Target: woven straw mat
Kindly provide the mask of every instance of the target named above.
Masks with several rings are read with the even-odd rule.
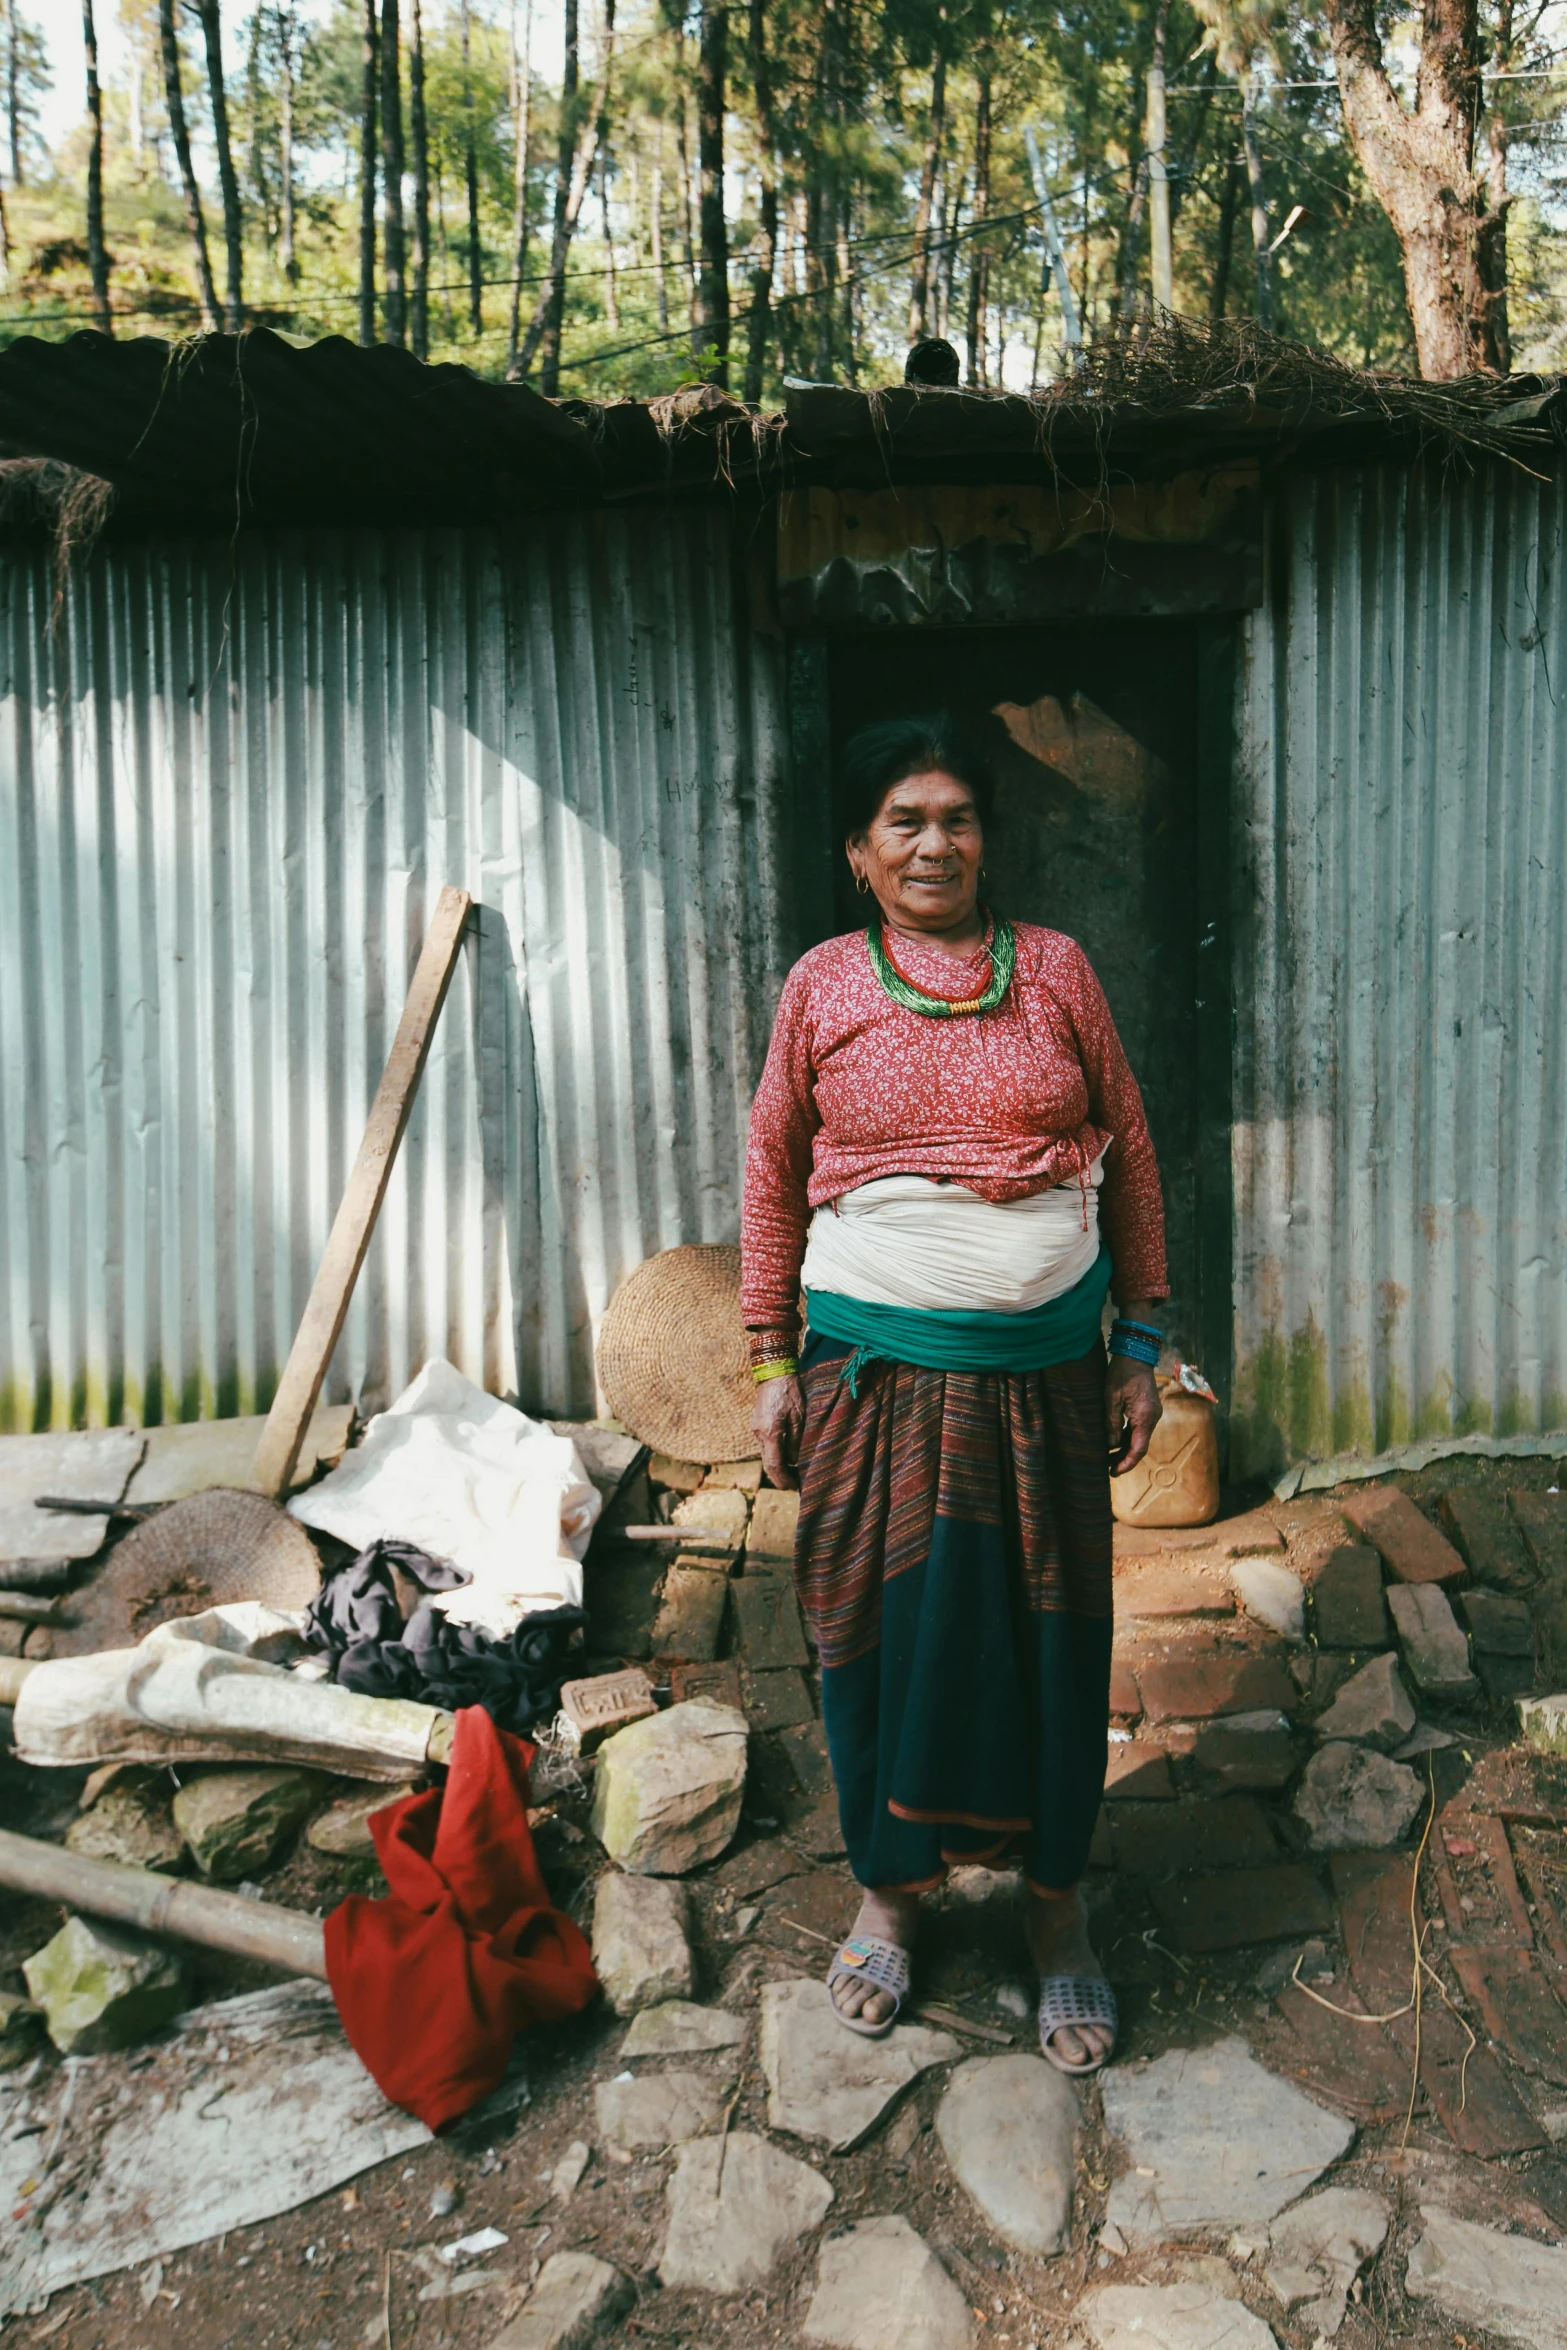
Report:
[[[611,1412],[642,1442],[677,1459],[710,1464],[754,1457],[757,1442],[750,1424],[756,1396],[739,1302],[740,1252],[735,1246],[691,1245],[665,1251],[644,1262],[620,1285],[603,1320],[597,1348],[598,1377]]]
[[[219,1488],[176,1501],[125,1534],[74,1604],[82,1610],[70,1649],[81,1652],[80,1632],[91,1631],[90,1648],[131,1646],[161,1623],[235,1601],[256,1600],[281,1609],[303,1608],[315,1597],[320,1585],[319,1557],[304,1530],[271,1500],[253,1492]]]

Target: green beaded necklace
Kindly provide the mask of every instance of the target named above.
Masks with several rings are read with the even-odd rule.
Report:
[[[1011,983],[1015,967],[1016,945],[1014,929],[1004,917],[994,917],[990,954],[991,974],[983,991],[973,997],[955,1000],[927,992],[908,979],[895,964],[880,922],[872,922],[865,935],[873,971],[887,996],[904,1009],[927,1017],[946,1018],[979,1014],[994,1010],[1002,1001]]]

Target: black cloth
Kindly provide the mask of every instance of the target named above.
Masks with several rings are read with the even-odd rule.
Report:
[[[399,1574],[428,1594],[466,1585],[469,1574],[404,1542],[384,1538],[326,1577],[310,1608],[307,1634],[311,1647],[332,1657],[332,1679],[346,1688],[371,1696],[411,1698],[452,1711],[478,1704],[501,1728],[521,1734],[556,1711],[573,1635],[587,1621],[583,1609],[563,1607],[527,1615],[510,1635],[501,1639],[470,1625],[454,1622],[426,1599],[404,1620],[395,1579]]]

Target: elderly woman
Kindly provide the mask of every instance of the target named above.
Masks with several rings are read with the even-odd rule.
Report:
[[[942,718],[881,724],[856,736],[847,753],[848,859],[871,922],[808,952],[787,979],[753,1113],[745,1185],[742,1300],[758,1393],[755,1427],[772,1482],[801,1488],[795,1579],[821,1655],[823,1714],[846,1846],[864,1901],[827,1977],[840,2020],[857,2033],[886,2033],[907,1993],[921,1894],[940,1885],[949,1865],[1021,1857],[1043,2053],[1063,2071],[1096,2071],[1114,2046],[1116,2003],[1089,1943],[1078,1889],[1104,1787],[1112,1624],[1110,1475],[1139,1461],[1158,1418],[1154,1302],[1166,1295],[1160,1182],[1139,1094],[1100,986],[1080,946],[1056,931],[1010,922],[980,896],[993,788],[983,763]],[[1101,1314],[1112,1283],[1119,1306],[1106,1359]]]

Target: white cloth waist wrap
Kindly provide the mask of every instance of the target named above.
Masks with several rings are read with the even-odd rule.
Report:
[[[1102,1160],[1096,1160],[1083,1178],[1006,1203],[991,1202],[959,1183],[906,1173],[873,1181],[816,1210],[810,1225],[801,1276],[803,1291],[829,1291],[880,1304],[928,1310],[1010,1313],[1031,1310],[1068,1291],[1089,1271],[1100,1251],[1096,1191],[1102,1180]]]

